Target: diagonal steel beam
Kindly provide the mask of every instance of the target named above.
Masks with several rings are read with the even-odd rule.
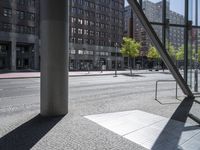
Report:
[[[191,98],[195,97],[193,95],[193,94],[185,81],[181,75],[179,71],[166,51],[164,46],[157,35],[152,26],[145,15],[137,0],[128,0],[129,3],[132,8],[135,12],[145,29],[151,39],[158,51],[158,52],[160,55],[165,64],[168,68],[172,74],[175,79],[182,90],[184,94]]]

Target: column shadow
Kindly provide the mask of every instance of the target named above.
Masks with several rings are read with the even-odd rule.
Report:
[[[162,131],[154,144],[151,149],[154,150],[163,149],[161,150],[177,149],[175,150],[181,149],[178,144],[179,144],[179,139],[180,141],[181,137],[183,131],[194,130],[199,128],[199,126],[185,127],[185,124],[192,106],[194,101],[193,99],[185,98],[180,104],[173,114],[169,121],[168,121],[166,125]],[[174,122],[176,121],[173,120],[180,121],[178,124]]]
[[[43,117],[40,115],[38,115],[36,116],[27,122],[18,127],[6,135],[1,138],[0,139],[0,150],[26,150],[30,149],[46,134],[64,117]]]

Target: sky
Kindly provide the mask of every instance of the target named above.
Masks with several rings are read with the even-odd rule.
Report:
[[[173,4],[171,1],[173,0],[168,0],[172,3],[170,3],[170,10],[172,10],[179,13],[180,14],[184,14],[184,4],[181,2],[184,0],[179,0],[173,1]],[[162,0],[148,0],[155,3],[157,2],[160,2]],[[127,1],[128,0],[125,0],[125,6],[129,5]]]
[[[127,0],[125,0],[125,6],[129,5],[128,4]]]
[[[185,7],[184,9],[185,5],[184,7],[185,3],[184,5],[183,0],[168,0],[170,3],[170,10],[171,10],[178,13],[182,15],[184,15],[184,11]],[[191,20],[191,17],[194,23],[195,14],[194,10],[195,6],[195,4],[194,2],[191,6],[190,4],[189,10],[190,8],[189,12],[190,10],[190,14],[189,16]],[[148,0],[155,3],[160,1],[162,0]],[[200,3],[198,3],[198,10],[199,8],[198,12],[199,10],[198,16],[200,13]],[[129,5],[127,1],[128,0],[125,0],[125,6]],[[198,25],[200,25],[200,18],[198,21]],[[192,0],[191,2],[193,2]],[[191,7],[192,6],[194,7]],[[191,11],[192,10],[194,11]]]

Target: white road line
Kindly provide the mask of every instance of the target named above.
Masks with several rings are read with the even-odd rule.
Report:
[[[41,86],[29,86],[25,87],[26,89],[35,88],[39,88]]]

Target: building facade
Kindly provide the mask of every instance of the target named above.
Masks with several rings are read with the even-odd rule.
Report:
[[[70,38],[69,36],[70,42],[70,70],[94,70],[103,69],[110,70],[115,68],[115,62],[117,59],[118,69],[123,68],[123,56],[122,58],[119,51],[119,47],[122,41],[123,33],[123,26],[124,28],[123,20],[124,0],[94,0],[96,1],[90,0],[71,0],[70,3]]]
[[[9,70],[16,71],[14,70],[35,69],[39,69],[39,37],[38,39],[39,33],[39,0],[1,0],[0,3],[0,70]]]
[[[124,24],[123,18],[124,0],[100,0],[96,1],[90,0],[70,0],[70,12],[69,21],[70,25],[69,30],[70,34],[69,41],[70,48],[69,55],[69,70],[100,70],[98,69],[110,70],[115,68],[115,61],[117,61],[118,69],[123,68],[123,58],[120,54],[119,47],[122,41]],[[40,64],[39,43],[39,30],[40,26],[39,13],[40,11],[39,0],[1,0],[0,5],[0,70],[10,70],[14,71],[16,70],[39,69]]]
[[[127,22],[129,19],[126,18],[133,18],[132,33],[133,38],[140,42],[141,42],[142,48],[141,47],[142,54],[146,55],[145,54],[149,47],[151,43],[151,41],[146,32],[135,13],[132,11],[130,6],[126,6],[124,14],[126,19],[124,20]],[[153,27],[157,34],[159,38],[163,41],[163,32],[162,27],[158,25],[155,25],[161,23],[163,20],[162,16],[161,11],[162,13],[163,5],[162,1],[157,3],[152,2],[147,0],[145,0],[142,5],[143,9],[144,12],[149,21],[152,23]],[[169,27],[166,32],[166,39],[167,39],[166,43],[170,43],[176,48],[177,48],[181,47],[184,43],[184,29],[179,27]],[[166,15],[170,23],[177,24],[184,24],[184,16],[176,12],[170,10],[169,6],[169,2],[167,2],[166,5]],[[129,33],[130,28],[126,27],[125,26],[124,31],[125,34]],[[155,22],[156,24],[153,23]],[[124,24],[129,24],[127,23]]]

